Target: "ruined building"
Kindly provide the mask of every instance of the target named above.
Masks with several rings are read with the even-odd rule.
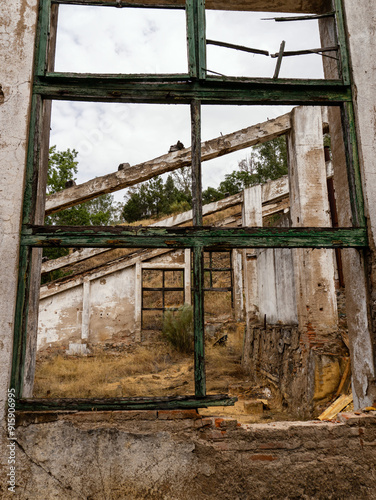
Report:
[[[374,67],[376,7],[373,1],[331,0],[244,0],[240,1],[156,0],[140,2],[116,0],[14,0],[2,8],[0,105],[1,117],[1,247],[0,355],[2,375],[1,402],[1,497],[6,498],[15,489],[17,498],[149,498],[153,499],[224,498],[373,498],[376,485],[376,399],[375,238],[376,224],[375,141],[376,71]],[[186,303],[193,304],[194,350],[189,391],[156,397],[149,394],[91,398],[49,397],[35,397],[33,390],[37,352],[63,346],[72,352],[84,353],[108,342],[129,346],[147,342],[142,319],[149,309],[165,311],[171,289]],[[129,103],[182,104],[190,107],[191,146],[136,165],[123,164],[122,169],[45,197],[51,105],[56,100]],[[181,75],[102,75],[53,72],[58,14],[60,4],[107,9],[136,7],[186,10],[188,73]],[[322,47],[313,51],[322,56],[325,79],[280,79],[280,69],[289,54],[281,43],[273,78],[229,77],[208,70],[205,47],[211,44],[236,50],[254,50],[206,38],[204,13],[211,10],[279,12],[277,22],[318,21]],[[235,323],[243,324],[242,366],[254,383],[270,386],[298,418],[311,418],[324,403],[329,403],[350,373],[354,412],[340,414],[334,422],[303,421],[248,424],[209,415],[214,406],[232,406],[236,396],[209,391],[205,365],[211,325],[205,324],[204,296],[215,290],[213,274],[229,273],[221,292],[231,293],[231,310]],[[64,227],[43,225],[46,215],[188,165],[192,168],[192,210],[148,226]],[[214,203],[202,206],[201,162],[283,135],[287,137],[289,176],[252,187]],[[248,106],[272,104],[296,106],[288,114],[202,143],[201,139],[201,106],[214,104]],[[66,256],[42,263],[42,247],[75,249]],[[70,274],[41,286],[40,275],[56,269],[74,269]],[[163,306],[147,305],[147,293],[159,292]],[[330,134],[332,156],[324,155],[323,133]],[[227,254],[223,268],[213,265],[213,253]],[[143,277],[154,272],[162,284],[148,286]],[[178,285],[166,285],[168,272],[176,272]],[[339,325],[341,313],[347,320],[346,331]],[[13,407],[17,415],[17,426],[13,425]],[[340,289],[346,303],[339,303]]]

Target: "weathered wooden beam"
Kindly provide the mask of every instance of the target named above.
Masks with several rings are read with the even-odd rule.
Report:
[[[262,185],[261,190],[263,209],[263,216],[269,215],[281,209],[278,201],[287,196],[289,192],[288,177],[284,176],[276,180],[268,182]],[[58,269],[70,266],[76,263],[90,258],[101,253],[110,251],[110,249],[94,248],[81,248],[69,255],[48,261],[42,264],[42,274]],[[243,192],[203,206],[203,216],[210,215],[242,203],[243,201]],[[192,209],[180,214],[174,215],[150,225],[150,227],[163,227],[178,226],[186,223],[192,220]],[[219,221],[217,225],[226,225],[226,221]],[[229,222],[233,222],[232,218]]]
[[[225,394],[219,394],[217,395],[208,395],[204,397],[190,396],[157,397],[153,398],[144,397],[128,398],[105,398],[101,399],[77,398],[41,399],[37,398],[29,399],[19,399],[16,403],[16,409],[20,411],[56,411],[60,410],[71,411],[130,410],[142,410],[155,409],[159,410],[168,409],[203,408],[210,406],[233,406],[237,400],[237,397],[231,397]]]
[[[70,266],[76,263],[90,258],[104,252],[110,251],[112,249],[92,248],[81,248],[71,254],[60,258],[50,260],[42,264],[41,270],[42,274],[61,268]],[[243,196],[241,192],[237,194],[218,201],[203,206],[203,215],[209,215],[221,211],[238,204],[241,204]],[[192,210],[189,210],[180,214],[174,215],[157,222],[150,225],[150,227],[161,227],[178,226],[192,220]]]
[[[172,171],[185,166],[191,165],[191,149],[187,148],[183,150],[167,154],[152,160],[126,168],[110,174],[93,179],[84,183],[64,190],[47,197],[46,210],[47,215],[94,198],[105,193],[110,193],[139,183],[166,172]],[[291,127],[290,114],[286,114],[279,117],[205,142],[201,144],[201,161],[206,161],[242,149],[271,140],[289,131]]]
[[[207,39],[206,42],[207,45],[220,46],[218,47],[228,48],[245,52],[262,55],[269,56],[269,52],[264,50],[251,48],[249,47],[229,43],[220,41],[212,40]]]
[[[279,105],[297,105],[304,104],[327,105],[337,105],[351,100],[351,88],[340,80],[284,79],[209,76],[204,80],[192,80],[189,76],[173,75],[169,78],[164,75],[98,75],[67,73],[54,73],[36,77],[33,88],[35,93],[39,94],[45,99],[105,102],[119,102],[169,104],[188,104],[193,100],[200,100],[204,104],[254,105],[258,104]]]
[[[274,213],[274,206],[269,206],[270,203],[274,203],[288,195],[289,191],[288,179],[286,175],[276,180],[263,184],[261,188],[263,208],[263,216]],[[90,258],[101,253],[109,251],[109,249],[95,248],[81,248],[69,255],[57,259],[53,259],[42,264],[42,274],[58,269],[67,267],[76,263]],[[218,201],[207,204],[203,206],[203,216],[210,215],[242,203],[243,201],[243,194],[242,192]],[[175,215],[174,215],[159,221],[150,225],[150,227],[163,227],[178,226],[193,220],[192,210],[191,210]]]
[[[206,8],[220,10],[250,11],[271,12],[302,13],[321,13],[330,11],[330,2],[327,0],[282,0],[271,2],[268,0],[206,0]],[[141,7],[158,8],[162,7],[169,8],[185,8],[185,0],[52,0],[52,3],[78,5],[88,5],[124,7]]]
[[[178,228],[153,228],[121,226],[111,227],[92,226],[85,228],[74,226],[28,226],[23,230],[21,246],[46,247],[77,247],[128,248],[193,248],[197,246],[212,247],[216,249],[233,248],[276,248],[280,247],[297,248],[328,248],[367,247],[368,243],[366,228],[317,228],[313,227],[285,228],[254,228],[250,227],[234,228],[193,227],[189,226]]]

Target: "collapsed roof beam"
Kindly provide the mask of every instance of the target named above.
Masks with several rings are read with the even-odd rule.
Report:
[[[92,179],[84,183],[64,190],[47,197],[46,206],[46,215],[50,214],[95,198],[103,194],[117,191],[145,181],[164,173],[191,165],[191,149],[187,148],[180,151],[170,153],[149,161],[132,166],[121,164],[121,169],[116,172]],[[266,142],[286,133],[291,129],[290,114],[289,113],[279,117],[202,143],[201,148],[201,160],[206,161],[258,144]]]

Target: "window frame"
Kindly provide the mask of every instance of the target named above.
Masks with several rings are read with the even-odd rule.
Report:
[[[36,411],[45,410],[87,410],[195,408],[217,405],[232,405],[237,399],[226,395],[206,395],[204,332],[204,251],[243,248],[367,248],[368,244],[360,174],[346,34],[341,0],[334,0],[340,58],[340,78],[336,80],[312,80],[207,76],[206,71],[205,7],[204,0],[186,0],[188,55],[189,74],[184,75],[101,75],[53,73],[52,62],[54,57],[53,26],[51,19],[56,17],[59,4],[79,5],[124,6],[145,8],[173,8],[166,2],[156,0],[147,5],[119,0],[40,0],[37,33],[24,197],[20,250],[18,286],[15,319],[11,387],[15,388],[17,409]],[[187,397],[107,399],[97,400],[71,399],[31,399],[22,397],[24,369],[26,350],[32,250],[49,246],[121,248],[188,248],[192,250],[193,276],[195,395]],[[62,100],[186,104],[191,106],[193,227],[172,228],[168,227],[143,228],[121,227],[63,227],[42,225],[41,201],[46,170],[42,157],[46,147],[43,136],[49,128],[50,100]],[[215,228],[202,226],[201,176],[201,104],[220,104],[227,105],[282,104],[340,106],[342,113],[353,227],[349,228]]]

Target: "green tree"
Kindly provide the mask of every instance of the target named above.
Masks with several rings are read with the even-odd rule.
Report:
[[[288,173],[286,141],[284,135],[275,139],[259,145],[254,146],[251,153],[247,158],[240,161],[238,165],[239,169],[225,175],[225,180],[220,183],[218,189],[208,187],[203,193],[203,202],[208,203],[212,201],[216,201],[230,195],[234,195],[248,187],[265,182],[269,180],[274,180]]]
[[[118,216],[119,207],[114,204],[112,195],[106,194],[95,199],[45,217],[45,224],[50,225],[79,225],[83,226],[96,225],[109,225],[115,223]],[[77,151],[68,149],[65,151],[57,151],[55,146],[51,146],[49,153],[49,157],[46,192],[47,196],[65,189],[67,181],[76,181],[75,175],[78,170]],[[46,259],[55,259],[63,256],[69,254],[69,249],[63,248],[45,248],[42,256]],[[65,274],[62,270],[52,271],[48,276],[43,277],[42,283],[60,278]]]
[[[191,204],[191,189],[187,182],[186,173],[178,176],[169,175],[165,182],[160,175],[135,187],[128,189],[126,197],[126,202],[123,208],[122,215],[125,221],[129,223],[144,219],[153,218],[158,218],[162,216],[183,211],[189,209]]]
[[[115,220],[116,208],[111,194],[105,194],[95,199],[61,211],[46,217],[45,222],[48,225],[109,225],[116,222]],[[78,171],[77,151],[68,149],[62,152],[56,150],[56,146],[51,146],[49,153],[49,159],[47,179],[47,196],[65,189],[68,181],[76,181],[75,175]]]

